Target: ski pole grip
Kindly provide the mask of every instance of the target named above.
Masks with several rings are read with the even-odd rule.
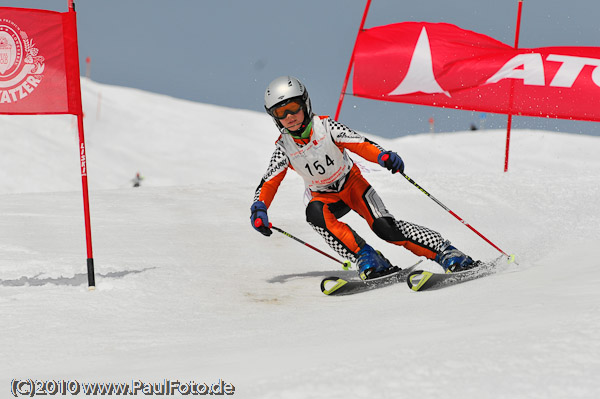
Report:
[[[262,226],[263,226],[263,223],[262,219],[258,218],[257,220],[256,218],[254,225],[256,225],[254,226],[258,228]],[[273,227],[272,226],[272,223],[269,223],[269,228]]]

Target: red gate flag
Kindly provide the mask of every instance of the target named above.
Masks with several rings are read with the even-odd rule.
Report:
[[[0,114],[72,114],[77,115],[79,138],[79,151],[86,236],[88,283],[91,290],[95,287],[95,280],[91,233],[87,171],[87,161],[85,145],[79,69],[76,16],[73,0],[69,4],[69,12],[63,13],[43,10],[0,7]]]
[[[75,12],[63,13],[43,10],[0,7],[0,114],[81,114],[81,102]]]
[[[550,47],[527,49],[517,49],[484,35],[462,29],[454,25],[442,23],[406,22],[371,28],[361,32],[357,40],[354,59],[353,95],[373,99],[477,111],[528,116],[600,121],[600,47]]]

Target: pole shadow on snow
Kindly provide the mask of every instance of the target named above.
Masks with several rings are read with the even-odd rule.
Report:
[[[40,273],[32,277],[24,276],[17,279],[7,280],[0,280],[0,286],[8,286],[12,287],[23,286],[42,286],[48,284],[52,284],[60,286],[73,286],[88,285],[88,278],[87,274],[76,274],[72,277],[42,278],[38,277],[43,273]],[[156,267],[146,268],[139,270],[128,270],[116,272],[109,272],[104,274],[96,273],[97,277],[116,279],[122,278],[128,275],[142,273],[148,270],[155,269]]]

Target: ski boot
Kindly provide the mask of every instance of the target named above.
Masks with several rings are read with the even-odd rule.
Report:
[[[435,261],[443,267],[446,273],[450,273],[467,270],[479,266],[480,261],[475,261],[470,257],[466,255],[451,245],[449,244],[437,254]]]
[[[377,251],[367,244],[365,244],[361,250],[357,254],[357,265],[359,269],[359,277],[363,280],[373,279],[374,278],[383,276],[396,270],[396,268],[390,264],[390,262]]]

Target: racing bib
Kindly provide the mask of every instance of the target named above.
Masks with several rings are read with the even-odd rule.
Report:
[[[337,147],[330,134],[319,117],[315,116],[312,122],[312,134],[309,143],[302,147],[298,146],[290,134],[283,134],[281,138],[281,142],[287,154],[294,169],[304,180],[307,187],[312,191],[331,191],[331,187],[337,182],[345,177],[352,167],[353,163],[346,152],[341,150]]]

